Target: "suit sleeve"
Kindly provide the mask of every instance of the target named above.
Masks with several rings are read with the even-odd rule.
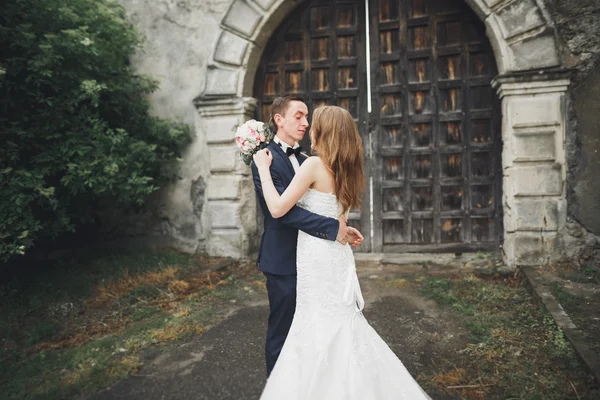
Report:
[[[339,228],[339,221],[335,219],[322,216],[311,212],[297,206],[293,206],[283,217],[279,218],[280,222],[284,224],[302,231],[312,236],[323,239],[334,241],[336,240]],[[251,165],[255,190],[258,196],[261,208],[265,214],[269,213],[264,197],[259,173],[253,161]],[[280,195],[284,192],[286,188],[277,173],[271,168],[271,173],[274,185]]]

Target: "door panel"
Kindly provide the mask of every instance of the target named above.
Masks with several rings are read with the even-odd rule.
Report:
[[[501,228],[501,211],[497,199],[501,198],[499,119],[497,113],[499,102],[491,87],[491,80],[496,73],[492,51],[476,18],[462,2],[447,0],[371,0],[370,5],[372,105],[370,127],[373,143],[372,174],[374,182],[373,208],[374,232],[373,251],[395,252],[406,251],[458,251],[496,248]]]

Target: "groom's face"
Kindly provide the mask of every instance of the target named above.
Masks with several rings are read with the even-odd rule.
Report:
[[[279,130],[287,137],[295,142],[300,142],[303,138],[309,125],[308,120],[308,109],[305,103],[301,101],[291,101],[287,109],[284,113],[284,115],[276,114],[281,116],[276,121]]]

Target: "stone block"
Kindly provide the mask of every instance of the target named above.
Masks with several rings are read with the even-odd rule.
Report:
[[[207,70],[206,85],[203,95],[236,95],[238,86],[239,71],[235,70],[229,70],[218,68],[210,68]]]
[[[240,183],[241,177],[237,175],[214,175],[210,177],[207,189],[207,195],[209,200],[234,200],[239,198],[240,194]]]
[[[240,229],[212,229],[209,239],[206,246],[207,253],[212,256],[239,258],[243,257],[243,235]]]
[[[505,0],[483,0],[486,5],[491,8]]]
[[[503,248],[506,255],[506,263],[510,266],[533,266],[547,264],[548,258],[545,241],[552,242],[556,235],[549,236],[539,233],[518,232],[518,233],[507,234],[504,239]]]
[[[512,63],[514,71],[521,71],[559,66],[560,62],[556,49],[554,36],[551,31],[537,36],[519,41],[509,45],[512,55]]]
[[[219,39],[215,53],[214,60],[235,65],[241,65],[248,45],[248,41],[227,31],[223,31]]]
[[[207,117],[202,120],[202,126],[206,135],[207,143],[211,144],[216,143],[231,143],[231,147],[235,148],[234,142],[235,132],[235,128],[240,124],[240,118],[237,116],[230,116],[222,115],[224,116],[212,117]]]
[[[559,227],[559,223],[561,219],[559,203],[558,199],[520,199],[516,200],[510,205],[513,215],[512,222],[513,226],[511,230],[507,226],[507,230],[516,231],[557,231]]]
[[[562,195],[562,166],[559,164],[551,165],[536,165],[524,167],[514,167],[504,173],[512,177],[513,187],[507,189],[515,196]]]
[[[254,0],[262,9],[267,10],[268,10],[275,1],[276,0]]]
[[[207,205],[210,214],[211,228],[239,228],[241,224],[240,215],[240,205],[238,202],[226,201],[209,201]]]
[[[510,126],[514,129],[535,127],[538,126],[558,126],[562,120],[560,106],[560,97],[557,95],[544,95],[526,96],[527,87],[523,84],[523,96],[506,98],[507,104],[507,115]]]
[[[232,144],[224,146],[210,146],[209,150],[210,164],[210,168],[211,172],[220,172],[231,171],[235,170],[237,161],[240,156],[239,155],[236,147]]]
[[[235,0],[223,20],[223,24],[229,28],[245,36],[250,37],[252,36],[262,17],[257,11],[242,0]]]
[[[518,131],[514,133],[514,139],[511,145],[513,156],[513,160],[517,162],[546,161],[556,161],[556,135],[555,131],[531,131],[527,132],[523,131]]]
[[[535,28],[543,26],[545,22],[540,10],[534,0],[518,0],[499,10],[494,17],[497,19],[503,35],[504,39],[508,39],[512,37]]]

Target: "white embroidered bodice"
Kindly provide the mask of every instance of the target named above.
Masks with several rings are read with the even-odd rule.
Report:
[[[296,313],[305,312],[323,314],[328,317],[339,317],[349,315],[361,310],[364,304],[355,268],[354,258],[350,244],[343,245],[339,242],[321,239],[309,235],[303,232],[299,232],[297,254],[297,264],[298,282]],[[299,206],[313,213],[336,219],[342,214],[342,209],[335,195],[318,191],[310,188],[298,202]]]

